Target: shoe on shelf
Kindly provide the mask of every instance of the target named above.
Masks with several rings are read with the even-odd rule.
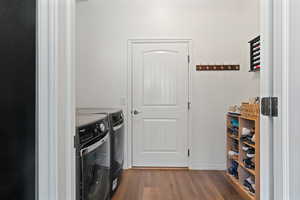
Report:
[[[248,153],[250,153],[254,152],[255,154],[255,149],[254,148],[247,145],[243,145],[242,148],[242,150]]]
[[[255,156],[255,149],[251,147],[251,148],[248,149],[246,153],[246,156],[249,158],[254,158]]]
[[[249,153],[246,154],[247,158],[254,158],[255,156],[255,154],[247,154]]]
[[[250,183],[252,185],[256,184],[255,183],[255,182],[251,176],[250,175],[247,179],[246,177],[246,182],[247,180],[249,184]]]
[[[239,121],[236,119],[232,119],[231,122],[231,126],[234,127],[239,127]]]
[[[231,162],[231,166],[232,167],[228,168],[228,173],[235,177],[237,180],[239,178],[238,171],[238,163],[234,161]]]
[[[251,147],[245,145],[242,147],[243,151],[247,152],[250,148]]]
[[[250,144],[255,144],[255,134],[251,135],[252,134],[244,136],[243,137],[242,135],[241,140]],[[253,139],[254,136],[254,141]]]
[[[238,156],[240,154],[238,152],[234,151],[229,151],[228,154],[230,156]]]
[[[247,181],[247,178],[244,182],[244,185],[247,190],[251,193],[255,194],[255,186],[254,185],[256,184],[252,184]]]
[[[238,136],[239,129],[237,128],[239,127],[229,127],[228,129],[230,134],[231,133],[233,135]]]
[[[255,143],[255,134],[254,134],[251,139],[252,142]]]
[[[243,128],[242,131],[242,136],[246,136],[251,134],[251,130],[247,128]]]
[[[255,167],[255,164],[252,160],[252,158],[246,158],[248,159],[244,159],[243,162],[246,168],[251,169],[253,169],[254,171]]]

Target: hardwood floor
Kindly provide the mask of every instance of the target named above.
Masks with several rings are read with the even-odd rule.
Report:
[[[224,172],[216,171],[199,171],[177,170],[172,170],[132,169],[124,172],[120,187],[119,187],[112,200],[243,200],[243,198],[237,193],[233,187],[227,180]]]

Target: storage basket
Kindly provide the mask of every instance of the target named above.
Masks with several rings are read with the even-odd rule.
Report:
[[[245,117],[256,118],[258,118],[260,115],[260,105],[258,104],[252,104],[246,103],[242,103],[241,108],[241,115]]]

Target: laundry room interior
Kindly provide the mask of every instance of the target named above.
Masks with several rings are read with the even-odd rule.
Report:
[[[260,43],[261,27],[260,8],[261,0],[155,0],[149,1],[127,0],[78,0],[76,4],[76,122],[76,200],[238,200],[260,200],[260,98],[261,84],[260,71],[262,67],[260,62],[261,50]]]

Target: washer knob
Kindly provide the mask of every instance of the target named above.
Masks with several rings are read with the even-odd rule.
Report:
[[[100,131],[103,132],[106,130],[106,127],[104,123],[101,123],[100,126]]]

